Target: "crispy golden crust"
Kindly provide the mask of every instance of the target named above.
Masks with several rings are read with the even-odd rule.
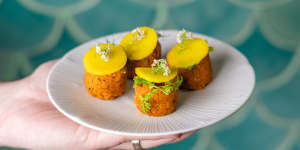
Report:
[[[127,81],[126,74],[126,68],[124,68],[125,72],[121,71],[118,71],[111,74],[100,76],[91,74],[86,71],[85,72],[84,79],[84,83],[87,90],[89,94],[95,97],[105,100],[111,100],[121,95],[125,92],[126,86],[126,79]]]
[[[138,67],[150,67],[153,62],[154,59],[160,59],[161,57],[161,46],[159,42],[158,41],[155,49],[150,55],[145,58],[141,60],[129,60],[128,58],[127,65],[127,71],[128,69],[127,78],[132,80],[135,75],[135,68]]]
[[[178,74],[182,76],[183,78],[183,82],[181,86],[181,88],[186,89],[193,89],[191,90],[200,89],[198,90],[204,89],[207,84],[211,81],[213,77],[213,73],[210,61],[209,53],[200,63],[193,68],[193,70],[183,69],[178,69]]]
[[[152,116],[162,116],[167,115],[175,111],[178,98],[178,91],[173,90],[169,95],[165,95],[164,93],[159,90],[155,91],[157,92],[147,101],[151,104],[151,108],[149,112],[143,112],[141,105],[142,100],[141,102],[140,96],[145,96],[148,92],[149,94],[150,90],[148,86],[144,84],[143,84],[135,86],[135,90],[134,103],[135,103],[139,111],[147,115]]]

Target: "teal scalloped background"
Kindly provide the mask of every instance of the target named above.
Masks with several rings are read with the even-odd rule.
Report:
[[[128,30],[141,25],[151,26],[157,29],[179,29],[183,28],[212,36],[232,44],[245,54],[256,71],[257,83],[254,93],[245,107],[227,119],[209,127],[202,129],[194,135],[185,140],[175,144],[161,146],[153,150],[238,150],[300,150],[300,101],[299,97],[300,81],[299,71],[300,63],[300,0],[294,0],[15,0],[0,0],[0,80],[14,80],[28,75],[40,64],[48,60],[59,58],[72,48],[91,39],[116,32]],[[0,150],[4,150],[12,148],[0,148]]]

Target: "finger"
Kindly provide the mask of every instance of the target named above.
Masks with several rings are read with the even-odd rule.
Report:
[[[44,91],[45,91],[46,87],[46,81],[49,73],[51,69],[57,62],[57,60],[51,60],[53,61],[49,61],[39,66],[31,76],[31,81],[33,82],[35,87],[40,89]]]
[[[192,131],[184,133],[178,138],[171,142],[170,141],[170,145],[172,143],[176,143],[185,139],[189,137],[194,134],[197,130],[193,130],[195,131]]]
[[[180,134],[173,134],[173,135],[157,136],[144,136],[140,137],[136,136],[128,136],[124,137],[124,139],[125,137],[124,142],[127,142],[133,140],[157,140],[164,139],[168,139],[173,138],[171,139],[176,139],[180,137]]]
[[[140,142],[143,149],[146,149],[156,147],[161,145],[170,143],[170,142],[174,141],[174,138],[163,138],[165,139],[153,140],[141,140]],[[113,149],[124,149],[129,150],[133,149],[133,145],[132,145],[131,141],[129,142],[123,143],[117,146],[110,148]]]
[[[143,148],[147,148],[156,147],[160,145],[169,143],[177,139],[182,135],[180,134],[173,134],[175,135],[158,136],[147,136],[143,137],[131,136],[124,137],[123,143],[117,146],[115,146],[113,147],[117,149],[122,148],[127,148],[132,149],[132,146],[131,141],[134,140],[139,140],[146,144]]]
[[[84,143],[88,146],[86,147],[96,148],[100,148],[98,149],[112,147],[114,148],[118,146],[123,144],[124,145],[123,143],[127,143],[127,147],[129,147],[131,145],[131,141],[134,140],[147,140],[148,143],[150,139],[150,141],[163,140],[160,142],[170,142],[173,141],[178,138],[179,138],[180,135],[179,134],[164,136],[158,136],[146,137],[128,136],[124,136],[113,134],[103,132],[99,132],[94,130],[91,130],[87,133],[89,133],[89,140],[85,140]],[[164,139],[167,139],[167,141],[164,141]]]
[[[57,60],[51,60],[53,61],[49,61],[41,65],[36,69],[32,75],[28,77],[28,83],[29,93],[32,98],[34,98],[42,100],[47,100],[48,102],[48,96],[46,92],[46,81],[49,73],[52,67],[56,64]]]

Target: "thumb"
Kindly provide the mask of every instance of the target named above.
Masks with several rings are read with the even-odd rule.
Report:
[[[57,60],[51,60],[53,61],[49,61],[41,65],[28,77],[27,76],[29,94],[31,97],[31,98],[44,100],[48,100],[48,96],[46,90],[46,83],[48,75],[51,69],[57,62]]]

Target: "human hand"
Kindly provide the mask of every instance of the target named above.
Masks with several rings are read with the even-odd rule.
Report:
[[[139,139],[143,148],[150,148],[165,144],[177,142],[186,138],[193,134],[195,131],[186,133],[167,136],[143,137],[134,137],[115,135],[97,131],[83,126],[70,120],[60,113],[51,103],[45,90],[46,84],[46,79],[50,70],[57,61],[51,61],[42,65],[30,76],[22,80],[9,83],[4,83],[0,84],[0,145],[26,148],[31,149],[78,149],[82,150],[87,149],[132,149],[131,140]]]

